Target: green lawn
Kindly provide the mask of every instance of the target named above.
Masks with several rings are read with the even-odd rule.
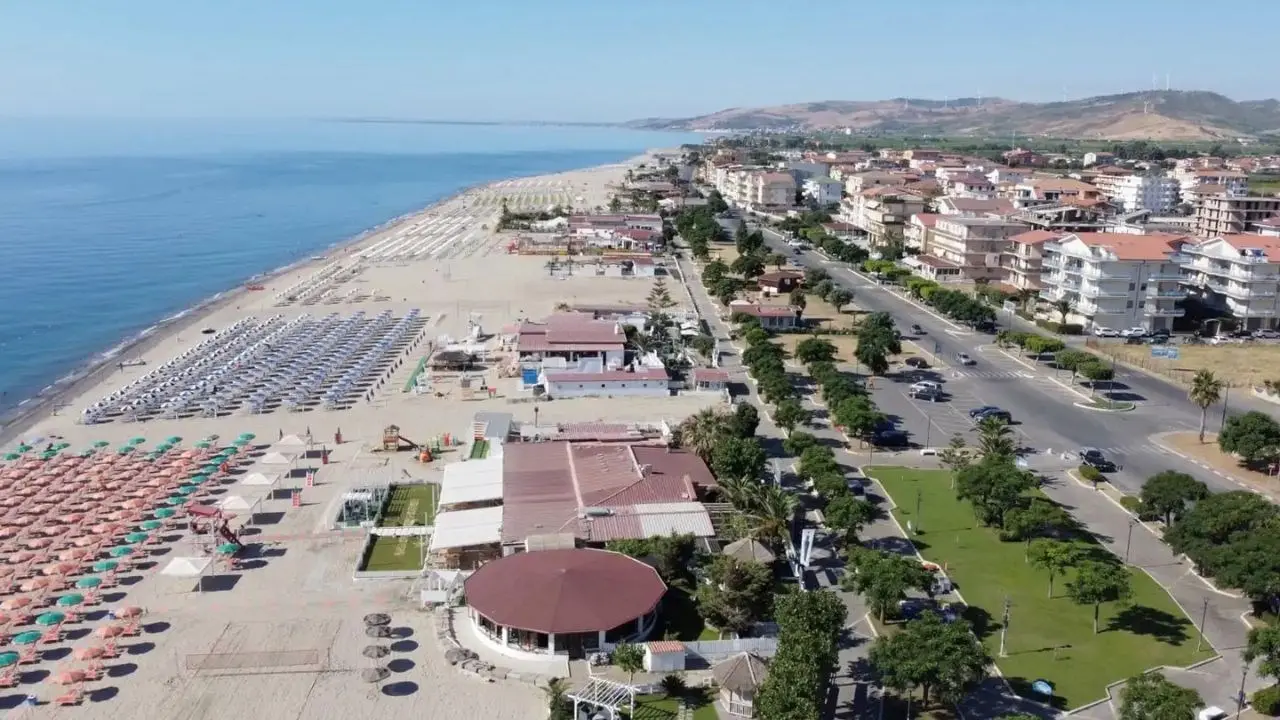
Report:
[[[405,536],[401,537],[385,536],[376,536],[366,564],[362,569],[366,571],[408,571],[422,569],[422,550],[421,545],[423,538],[419,536]]]
[[[947,472],[874,467],[870,472],[902,506],[892,511],[904,528],[909,520],[923,531],[913,539],[924,558],[943,565],[970,606],[968,617],[994,657],[998,653],[1000,620],[1006,594],[1012,607],[1007,643],[1008,657],[996,661],[1016,692],[1033,698],[1028,685],[1041,678],[1055,685],[1054,705],[1069,709],[1105,697],[1105,685],[1158,665],[1185,666],[1213,656],[1207,642],[1200,653],[1195,652],[1197,632],[1169,595],[1141,570],[1132,570],[1134,596],[1130,606],[1103,605],[1100,634],[1092,632],[1092,607],[1075,605],[1064,594],[1065,578],[1056,579],[1053,599],[1047,598],[1048,576],[1024,561],[1024,544],[1001,542],[993,530],[977,526],[969,505],[955,500]],[[1078,540],[1101,560],[1115,557],[1088,538]],[[915,517],[917,491],[921,493],[920,518]]]
[[[631,720],[674,720],[677,716],[678,700],[662,695],[637,696],[636,703],[636,711]],[[718,720],[718,715],[713,705],[714,697],[710,692],[702,692],[700,697],[697,690],[689,690],[689,702],[694,708],[692,716],[694,720]]]
[[[653,637],[660,638],[670,634],[676,639],[681,641],[720,640],[718,631],[706,625],[700,614],[696,600],[682,589],[675,587],[670,589],[664,598],[658,621]]]
[[[393,485],[386,510],[378,525],[385,527],[393,527],[431,525],[434,519],[439,491],[438,486],[433,484]]]

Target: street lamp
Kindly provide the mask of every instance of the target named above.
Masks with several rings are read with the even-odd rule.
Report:
[[[1124,556],[1124,562],[1127,566],[1129,562],[1132,536],[1135,525],[1139,522],[1136,518],[1132,518],[1129,520],[1127,537]]]
[[[1237,717],[1242,714],[1246,701],[1245,686],[1249,665],[1247,661],[1242,661],[1242,674],[1240,688],[1237,699],[1238,712]]]

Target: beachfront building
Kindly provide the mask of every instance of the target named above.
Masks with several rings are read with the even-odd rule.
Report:
[[[754,699],[768,675],[768,665],[763,659],[753,653],[743,652],[728,658],[716,664],[712,669],[712,675],[718,689],[718,700],[722,708],[731,715],[746,718],[754,717]]]
[[[936,219],[927,254],[946,261],[959,268],[959,279],[967,281],[998,282],[1002,279],[1001,256],[1009,248],[1008,238],[1025,230],[1024,225],[997,217],[971,217],[943,216]]]
[[[1042,297],[1050,302],[1067,301],[1073,307],[1066,320],[1086,326],[1119,329],[1141,326],[1149,330],[1172,329],[1173,318],[1183,316],[1186,310],[1176,305],[1188,294],[1178,283],[1182,279],[1181,268],[1187,257],[1178,251],[1189,238],[1185,236],[1158,234],[1138,235],[1105,233],[1066,234],[1060,240],[1043,243]]]
[[[1190,258],[1183,268],[1183,285],[1206,306],[1227,314],[1238,320],[1240,329],[1251,330],[1276,327],[1280,317],[1280,238],[1249,234],[1223,236],[1184,246],[1182,252]]]
[[[663,368],[638,368],[634,369],[604,370],[599,372],[547,371],[543,373],[541,381],[547,397],[554,398],[609,397],[668,397],[671,393],[669,373]]]
[[[804,277],[803,272],[788,270],[765,272],[756,278],[757,285],[765,295],[787,295],[802,285]]]
[[[1240,196],[1248,194],[1248,175],[1242,172],[1221,167],[1215,168],[1198,168],[1191,166],[1178,166],[1172,173],[1172,177],[1179,185],[1180,193],[1185,194],[1197,189],[1209,186],[1222,189],[1224,193],[1230,196]]]
[[[830,205],[837,204],[841,201],[844,184],[840,181],[825,176],[804,178],[802,192],[805,198],[820,207],[826,207]]]
[[[723,393],[728,391],[729,376],[727,371],[717,368],[694,368],[690,373],[690,391],[699,392]]]
[[[656,625],[659,605],[667,589],[654,567],[622,554],[603,550],[565,548],[523,552],[487,563],[464,581],[468,617],[480,639],[493,650],[512,657],[533,658],[549,655],[564,655],[577,660],[595,652],[607,652],[617,644],[644,641]]]
[[[520,364],[540,363],[542,367],[555,367],[566,370],[569,366],[581,366],[584,372],[589,368],[614,370],[622,367],[625,357],[625,333],[619,323],[606,320],[598,320],[584,313],[557,313],[540,322],[526,321],[517,326],[515,344]]]
[[[625,278],[654,278],[658,273],[658,267],[653,258],[640,256],[601,256],[596,263],[597,275],[606,277]]]
[[[735,315],[740,314],[749,316],[758,320],[763,328],[769,330],[789,330],[801,326],[801,310],[788,306],[770,306],[735,302],[730,305],[731,314]]]
[[[1012,236],[1000,257],[1001,278],[1000,284],[1004,290],[1016,293],[1027,293],[1040,291],[1043,256],[1043,247],[1046,242],[1061,240],[1061,234],[1040,230],[1030,230]]]

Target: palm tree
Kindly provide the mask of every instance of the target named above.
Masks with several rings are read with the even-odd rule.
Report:
[[[979,422],[979,430],[980,434],[978,446],[981,454],[984,458],[996,457],[1011,458],[1016,454],[1017,447],[1010,426],[1000,418],[989,417]]]
[[[719,489],[725,500],[740,512],[749,514],[759,509],[760,483],[754,479],[748,478],[736,478],[728,477],[718,481]]]
[[[1072,305],[1070,301],[1064,298],[1056,301],[1053,304],[1054,309],[1060,314],[1060,323],[1065,324],[1068,316],[1072,308]]]
[[[1193,377],[1188,392],[1189,399],[1200,408],[1201,412],[1199,431],[1199,441],[1203,444],[1206,428],[1208,408],[1220,400],[1225,386],[1224,382],[1220,379],[1210,370],[1198,370]]]
[[[713,448],[720,435],[724,430],[725,416],[711,408],[706,408],[689,417],[679,425],[679,433],[681,446],[694,452],[705,462],[709,460]]]
[[[552,677],[543,688],[548,703],[549,713],[548,720],[570,720],[572,713],[572,706],[567,700],[568,684],[564,678]]]
[[[799,504],[795,496],[774,485],[760,485],[754,501],[757,506],[746,517],[751,526],[750,535],[771,547],[776,552],[781,550],[790,535],[792,523]]]

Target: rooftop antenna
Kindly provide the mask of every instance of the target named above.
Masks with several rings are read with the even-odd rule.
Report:
[[[1152,77],[1152,90],[1157,92],[1158,88],[1158,74],[1153,72]]]

